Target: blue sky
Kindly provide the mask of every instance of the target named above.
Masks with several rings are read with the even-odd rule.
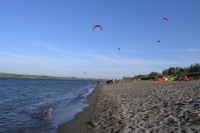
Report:
[[[0,0],[0,72],[5,72],[27,74],[34,74],[71,77],[69,76],[97,78],[121,78],[125,76],[133,76],[139,74],[147,74],[153,71],[161,72],[165,69],[172,66],[186,67],[192,64],[200,62],[200,1],[198,0],[113,0],[102,0],[100,1],[94,0],[18,0]],[[103,27],[103,32],[98,28],[92,30],[97,23]],[[163,17],[167,17],[169,21],[164,20]]]

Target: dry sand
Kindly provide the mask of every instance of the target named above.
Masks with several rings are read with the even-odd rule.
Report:
[[[200,81],[167,82],[143,81],[137,82],[119,83],[108,85],[102,85],[94,90],[90,96],[88,97],[90,106],[84,109],[84,111],[78,114],[75,119],[58,127],[58,133],[69,133],[73,132],[82,133],[108,133],[112,132],[125,133],[196,133],[200,132]]]

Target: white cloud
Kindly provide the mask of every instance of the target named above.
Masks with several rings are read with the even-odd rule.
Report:
[[[119,56],[113,53],[105,55],[106,54],[97,54],[92,52],[88,53],[73,51],[67,51],[63,49],[53,46],[42,43],[38,43],[37,45],[41,46],[51,51],[55,52],[55,53],[60,56],[56,57],[45,55],[34,55],[30,56],[7,52],[1,52],[0,54],[11,58],[7,58],[4,61],[2,56],[1,58],[1,66],[5,68],[1,70],[13,71],[12,72],[30,73],[30,72],[38,74],[45,74],[44,69],[47,69],[49,75],[64,76],[74,76],[81,77],[82,72],[85,71],[87,72],[87,76],[92,77],[97,77],[101,76],[101,78],[120,78],[124,76],[133,76],[139,73],[147,73],[153,71],[159,71],[167,68],[167,66],[172,66],[176,65],[178,66],[184,64],[180,61],[172,60],[155,60],[145,59],[134,57],[125,57]],[[188,51],[194,51],[198,52],[200,49],[188,49]],[[189,60],[184,62],[189,64]],[[164,68],[162,69],[162,67],[166,67]],[[9,68],[9,70],[6,69]]]
[[[188,50],[188,51],[193,52],[200,52],[200,49],[195,49],[191,48],[189,49]]]
[[[36,59],[34,57],[21,55],[13,53],[7,52],[1,52],[0,54],[10,56],[17,58],[23,58],[32,59]]]
[[[183,49],[171,50],[167,50],[164,52],[200,52],[200,49],[192,48],[188,48],[190,49]]]

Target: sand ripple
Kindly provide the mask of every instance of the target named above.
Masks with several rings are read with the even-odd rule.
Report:
[[[101,132],[108,133],[112,132],[127,133],[185,133],[198,133],[200,130],[200,81],[178,82],[148,82],[144,82],[140,82],[122,83],[118,83],[110,85],[102,85],[100,92],[97,97],[97,99],[93,112],[90,117],[90,120],[86,122],[86,127],[92,132]]]

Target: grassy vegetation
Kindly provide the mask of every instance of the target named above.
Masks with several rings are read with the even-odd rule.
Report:
[[[151,72],[148,74],[140,74],[133,77],[123,77],[122,82],[128,82],[140,79],[143,80],[152,80],[156,77],[170,76],[174,77],[172,76],[186,76],[184,75],[191,77],[196,77],[200,76],[200,65],[199,63],[195,63],[194,65],[192,64],[188,67],[183,68],[179,67],[169,67],[169,68],[162,71],[162,73],[156,72]]]
[[[54,76],[40,75],[35,75],[23,74],[19,74],[5,73],[0,73],[0,77],[5,77],[20,78],[24,78],[39,79],[52,79],[67,80],[94,80],[105,81],[105,79],[88,78],[84,78],[70,77],[58,77]]]

